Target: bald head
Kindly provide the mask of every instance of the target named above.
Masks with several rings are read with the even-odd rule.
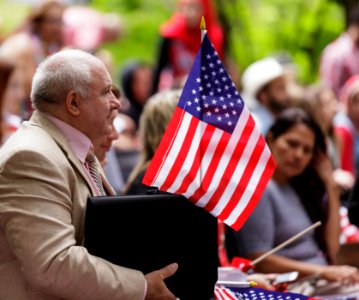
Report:
[[[46,111],[50,104],[63,104],[66,98],[66,96],[70,91],[74,91],[86,99],[88,92],[89,85],[92,83],[92,70],[97,66],[103,64],[98,58],[84,51],[78,50],[63,50],[49,57],[40,64],[37,69],[33,78],[32,85],[31,98],[32,104],[34,108],[42,111]]]

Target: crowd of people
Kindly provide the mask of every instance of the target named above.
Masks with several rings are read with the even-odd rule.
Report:
[[[217,18],[214,3],[209,0],[178,0],[175,13],[159,28],[159,53],[152,65],[135,58],[127,63],[120,73],[115,71],[107,52],[101,51],[102,44],[121,38],[122,29],[120,18],[114,14],[106,15],[88,7],[66,6],[60,1],[47,1],[33,8],[26,20],[0,44],[0,220],[0,299],[177,299],[165,285],[165,279],[173,275],[178,267],[176,262],[147,274],[119,266],[92,255],[83,247],[86,200],[90,196],[147,194],[148,188],[141,181],[173,114],[201,41],[200,18],[205,15],[208,35],[225,66],[224,32]],[[228,258],[239,257],[254,260],[318,220],[323,225],[256,265],[256,272],[268,274],[298,271],[300,278],[315,276],[328,282],[337,282],[345,286],[359,284],[358,265],[338,265],[338,254],[342,243],[359,242],[359,160],[359,68],[355,62],[359,61],[359,9],[352,12],[347,29],[324,49],[321,57],[318,81],[309,86],[299,83],[280,58],[273,56],[264,57],[248,66],[241,76],[240,93],[273,154],[277,167],[258,204],[241,230],[235,231],[227,227],[225,244]],[[352,226],[350,234],[345,236],[341,224],[344,216]],[[348,212],[346,216],[340,214],[342,207]]]

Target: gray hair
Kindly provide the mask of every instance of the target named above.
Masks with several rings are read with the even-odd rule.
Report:
[[[81,97],[87,97],[89,86],[92,82],[92,69],[95,64],[99,64],[100,61],[92,55],[84,51],[80,50],[68,49],[59,52],[45,59],[38,67],[34,75],[32,83],[31,98],[32,104],[35,109],[40,109],[42,103],[59,104],[64,101],[68,93],[72,90],[80,94]]]

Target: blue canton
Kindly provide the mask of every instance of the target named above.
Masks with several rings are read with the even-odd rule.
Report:
[[[243,109],[244,104],[235,86],[223,65],[209,38],[205,35],[199,52],[196,57],[191,71],[184,87],[178,106],[197,118],[212,125],[230,133],[232,133],[238,121],[240,115]]]

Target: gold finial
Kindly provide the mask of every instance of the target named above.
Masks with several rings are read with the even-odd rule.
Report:
[[[258,285],[257,283],[253,281],[249,281],[249,283],[250,287],[254,287]]]
[[[201,18],[200,29],[202,30],[206,30],[206,25],[205,20],[203,15]]]

